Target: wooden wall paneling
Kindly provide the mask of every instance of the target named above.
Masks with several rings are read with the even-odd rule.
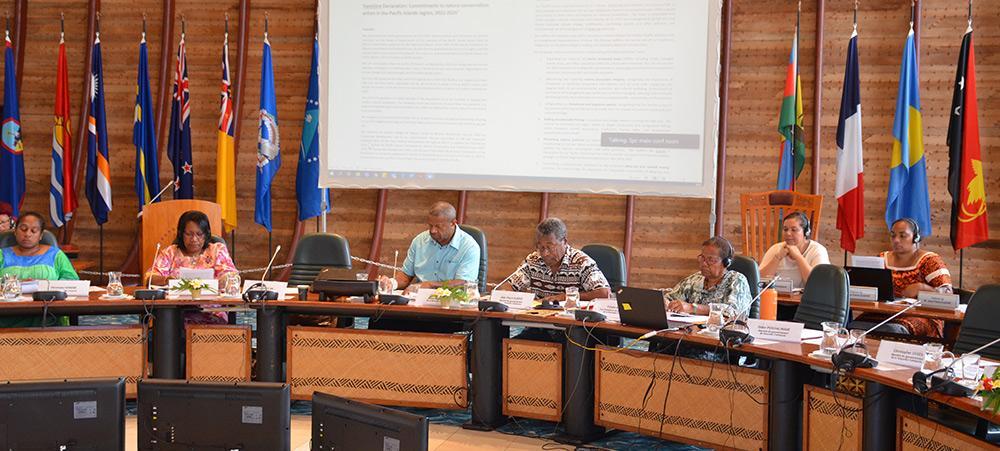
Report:
[[[697,270],[697,256],[701,249],[700,244],[710,236],[712,224],[708,220],[711,211],[712,199],[651,197],[637,197],[635,208],[635,226],[633,242],[633,251],[629,277],[629,285],[648,288],[673,286],[676,282]]]
[[[626,207],[625,196],[615,195],[579,194],[551,193],[549,197],[549,217],[558,217],[566,223],[568,231],[568,239],[571,245],[579,249],[587,244],[594,243],[610,244],[622,250],[625,246],[625,229],[622,222],[626,217]]]
[[[356,256],[369,257],[373,241],[372,239],[378,205],[379,190],[341,189],[335,190],[331,189],[330,193],[331,201],[331,212],[328,217],[328,232],[339,234],[347,238],[350,246],[351,255]],[[352,268],[364,269],[366,266],[353,261]]]
[[[539,222],[545,219],[549,216],[549,212],[550,194],[546,192],[541,193],[541,199],[539,207]]]
[[[30,8],[23,9],[24,25],[21,29],[32,29],[31,33],[20,39],[14,37],[16,29],[11,31],[16,51],[24,48],[27,58],[20,72],[19,95],[26,181],[26,193],[22,211],[36,211],[42,213],[48,224],[48,202],[51,168],[52,130],[55,96],[55,79],[60,28],[59,13],[65,9],[66,15],[66,47],[71,98],[75,98],[82,75],[81,61],[86,51],[87,1],[76,1],[71,3],[54,1],[33,1]],[[2,2],[4,6],[13,7],[15,2]],[[80,208],[86,208],[86,202]]]
[[[630,272],[631,266],[632,245],[634,238],[634,225],[635,195],[628,195],[626,199],[625,228],[624,247],[623,251],[625,259],[626,269],[626,281]]]
[[[15,45],[16,74],[18,93],[19,97],[22,90],[23,70],[27,25],[28,0],[15,0],[14,17],[14,31],[12,38]]]
[[[86,0],[86,13],[84,17],[84,29],[86,34],[76,34],[83,37],[83,66],[74,71],[74,63],[80,60],[71,56],[73,47],[67,42],[67,58],[69,81],[70,86],[80,86],[81,103],[78,105],[77,128],[73,131],[71,145],[75,152],[73,156],[74,192],[77,199],[77,211],[72,218],[68,218],[66,224],[63,228],[62,244],[71,244],[75,227],[79,219],[89,207],[86,202],[83,194],[85,177],[86,151],[86,141],[80,137],[86,137],[90,100],[90,68],[92,64],[93,45],[97,24],[97,17],[100,7],[100,0]],[[65,17],[73,17],[73,14],[81,12],[82,8],[67,8],[61,13],[68,13]],[[78,74],[79,84],[75,85],[72,81],[74,74]],[[22,126],[22,134],[25,141],[30,136]],[[66,24],[71,30],[75,22],[67,19]],[[54,77],[50,76],[52,82],[54,87]],[[61,1],[58,6],[66,6]],[[26,177],[31,179],[33,172]]]
[[[459,192],[459,199],[458,204],[456,207],[458,211],[457,214],[457,219],[460,224],[465,222],[465,216],[467,208],[468,202],[468,191],[463,190]]]
[[[379,189],[376,207],[376,212],[371,237],[371,243],[368,256],[368,260],[374,261],[380,258],[380,255],[384,231],[385,215],[387,207],[388,190],[384,189]],[[373,264],[366,264],[366,271],[370,279],[374,278],[380,269]]]
[[[535,227],[537,226],[540,197],[537,193],[486,191],[469,191],[469,206],[465,223],[481,228],[486,235],[489,255],[488,280],[498,282],[505,278],[519,266],[527,255],[534,250]]]
[[[820,173],[820,162],[822,137],[820,124],[822,120],[823,112],[822,108],[823,104],[822,90],[823,82],[823,62],[824,48],[823,44],[825,7],[825,0],[817,0],[815,18],[815,53],[814,76],[814,115],[812,168],[811,172],[812,182],[811,193],[819,193],[821,180]]]

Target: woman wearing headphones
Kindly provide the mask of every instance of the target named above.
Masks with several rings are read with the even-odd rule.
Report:
[[[664,300],[668,311],[707,315],[709,311],[709,303],[723,303],[731,305],[737,315],[745,317],[749,312],[752,301],[747,280],[740,272],[728,269],[735,252],[730,242],[723,237],[715,236],[703,242],[701,254],[698,255],[699,271],[683,279],[672,289],[664,293]]]
[[[795,288],[802,288],[813,267],[819,264],[830,264],[827,249],[819,243],[810,239],[811,227],[808,217],[802,212],[794,212],[787,215],[783,220],[783,241],[775,244],[767,250],[762,260],[760,268],[760,275],[765,278],[778,276],[792,281]]]
[[[920,291],[936,291],[950,293],[952,289],[950,273],[941,257],[936,253],[920,249],[921,237],[919,227],[913,219],[904,218],[893,221],[890,231],[891,250],[880,254],[885,260],[886,268],[892,271],[894,297],[916,298]],[[892,321],[905,327],[913,336],[936,337],[943,337],[943,321],[912,317],[904,315]],[[879,322],[879,318],[869,315],[861,315],[857,320]]]

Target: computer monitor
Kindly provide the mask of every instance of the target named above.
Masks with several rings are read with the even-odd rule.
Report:
[[[125,382],[123,378],[106,378],[102,379],[82,379],[0,382],[0,450],[115,450],[124,449],[125,441],[124,425]]]
[[[893,292],[893,285],[892,272],[888,269],[846,266],[845,270],[848,274],[850,286],[856,286],[873,287],[877,288],[879,301],[891,301],[894,299]]]
[[[428,421],[426,417],[388,408],[318,392],[314,392],[312,400],[312,451],[355,450],[371,450],[426,451],[428,447]]]
[[[267,451],[290,450],[290,386],[277,383],[229,383],[189,382],[182,380],[146,379],[138,382],[138,450],[214,450]]]

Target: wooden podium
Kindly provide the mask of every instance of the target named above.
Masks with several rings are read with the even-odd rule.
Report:
[[[211,226],[213,235],[221,236],[223,229],[221,217],[221,206],[213,202],[201,200],[167,200],[148,205],[144,208],[141,229],[142,243],[140,256],[141,272],[147,271],[152,264],[158,243],[164,248],[170,245],[176,237],[177,225],[178,220],[183,213],[190,210],[199,210],[208,216]]]

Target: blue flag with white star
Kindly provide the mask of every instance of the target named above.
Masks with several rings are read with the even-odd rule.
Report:
[[[296,191],[298,204],[299,220],[303,221],[329,211],[329,198],[328,189],[318,187],[319,167],[319,136],[318,132],[319,116],[319,107],[318,96],[319,92],[318,71],[318,64],[319,42],[316,38],[314,42],[312,62],[302,135],[301,140],[296,182]]]
[[[147,43],[144,32],[140,44],[140,52],[135,103],[133,133],[133,140],[136,150],[135,179],[135,188],[139,205],[139,210],[142,211],[146,205],[160,200],[156,197],[160,190],[159,173],[157,154],[157,135],[155,129],[155,120],[148,74],[148,60]]]
[[[0,212],[6,213],[15,218],[19,217],[25,194],[25,173],[18,100],[16,83],[15,66],[12,43],[8,31],[6,35],[4,93],[2,112],[2,124],[0,132],[2,134],[0,154]]]

